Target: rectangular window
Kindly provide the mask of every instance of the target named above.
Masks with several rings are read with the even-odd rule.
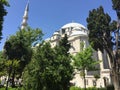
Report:
[[[62,34],[65,34],[65,29],[62,29]]]
[[[97,81],[93,80],[93,86],[96,86],[96,82]]]

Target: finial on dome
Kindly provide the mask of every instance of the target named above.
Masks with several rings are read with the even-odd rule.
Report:
[[[27,25],[28,16],[29,6],[29,0],[28,1],[26,5],[25,12],[24,10],[23,20],[21,25],[21,29],[25,29]]]

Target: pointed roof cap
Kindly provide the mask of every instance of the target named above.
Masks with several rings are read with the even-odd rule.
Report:
[[[25,11],[29,11],[29,2],[31,1],[28,0],[25,10]]]

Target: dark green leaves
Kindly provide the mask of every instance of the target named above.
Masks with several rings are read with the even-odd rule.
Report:
[[[11,67],[14,73],[13,74],[14,77],[12,77],[13,82],[14,80],[14,78],[16,74],[17,73],[19,78],[20,77],[21,77],[23,71],[25,67],[31,60],[33,52],[32,47],[33,44],[41,41],[42,37],[43,34],[42,34],[41,30],[37,28],[38,29],[32,29],[29,27],[25,30],[21,30],[23,31],[19,30],[15,35],[10,36],[8,40],[5,42],[3,54],[4,54],[4,58],[7,60],[9,60],[13,62],[15,62],[15,60],[18,60],[19,64],[19,66],[17,67],[15,66],[14,68],[13,64]]]
[[[92,11],[91,10],[87,19],[88,24],[87,25],[88,29],[90,33],[89,34],[89,42],[92,43],[93,43],[92,46],[95,50],[99,50],[98,49],[102,51],[103,51],[103,47],[104,49],[106,45],[105,44],[106,42],[104,42],[103,38],[106,38],[107,42],[110,47],[112,50],[111,39],[111,31],[113,31],[117,28],[114,26],[116,26],[114,22],[113,23],[109,23],[111,22],[111,20],[110,16],[106,13],[104,11],[102,7],[103,6],[98,7],[100,8],[94,9]]]
[[[113,6],[112,6],[114,10],[116,10],[117,17],[120,19],[120,0],[112,0]]]
[[[4,15],[5,17],[7,13],[4,7],[4,4],[6,3],[2,2],[6,0],[2,0],[1,2],[0,0],[0,41],[2,39],[1,35],[2,37],[2,30],[3,26],[1,25],[3,25],[4,17]]]
[[[24,86],[27,90],[39,90],[37,89],[44,90],[69,90],[70,80],[72,79],[73,75],[73,67],[71,65],[71,58],[68,52],[70,46],[67,39],[67,36],[66,36],[60,41],[59,45],[52,49],[50,43],[47,43],[45,42],[41,44],[39,44],[39,46],[35,48],[35,52],[31,62],[30,63],[26,68],[24,72],[23,78]]]
[[[113,5],[113,9],[116,10],[120,10],[120,0],[112,0]]]
[[[74,66],[79,70],[88,70],[93,69],[96,65],[97,63],[98,65],[98,61],[94,60],[92,56],[93,56],[93,50],[90,46],[88,47],[81,52],[77,53],[74,58]]]

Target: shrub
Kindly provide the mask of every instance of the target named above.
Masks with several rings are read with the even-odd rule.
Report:
[[[106,90],[108,89],[104,88],[100,87],[102,88],[97,88],[97,90]]]
[[[108,84],[106,88],[108,89],[106,90],[114,90],[114,86],[111,84],[109,86]]]
[[[69,88],[71,89],[69,90],[81,90],[81,88],[73,86]]]
[[[91,87],[87,88],[87,90],[97,90],[97,88],[95,87]]]
[[[112,90],[112,89],[100,88],[92,87],[90,87],[85,90]],[[73,86],[69,89],[72,90],[84,90],[84,88],[82,88]],[[114,89],[113,88],[113,90],[114,90]]]

